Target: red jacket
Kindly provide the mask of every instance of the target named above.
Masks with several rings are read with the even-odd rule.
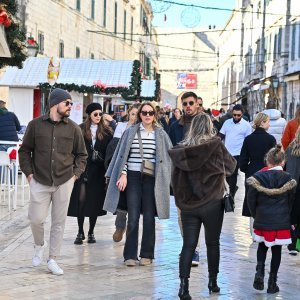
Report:
[[[286,150],[289,145],[293,140],[295,136],[295,134],[299,126],[299,124],[297,120],[295,119],[291,119],[287,124],[284,130],[284,132],[281,140],[283,148]]]

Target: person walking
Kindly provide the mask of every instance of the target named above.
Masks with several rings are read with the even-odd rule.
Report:
[[[299,126],[297,131],[296,131],[294,140],[291,142],[286,150],[286,170],[297,182],[297,186],[296,190],[295,199],[291,213],[291,233],[292,243],[288,246],[289,254],[294,255],[298,254],[296,247],[297,238],[299,238],[300,228],[300,129]]]
[[[198,243],[200,229],[203,223],[205,230],[205,238],[207,249],[207,257],[209,277],[209,281],[208,286],[209,292],[219,292],[220,289],[217,284],[217,276],[219,272],[220,250],[219,242],[223,222],[224,210],[222,200],[224,192],[224,176],[229,175],[234,172],[236,164],[236,160],[232,157],[225,147],[220,138],[215,136],[215,130],[212,122],[210,118],[207,114],[200,114],[194,117],[190,128],[185,138],[180,144],[169,151],[173,165],[172,170],[172,185],[175,197],[176,205],[180,208],[183,233],[183,244],[180,258],[179,267],[180,287],[178,295],[180,299],[191,299],[189,292],[189,281],[192,259],[195,249]]]
[[[182,114],[181,110],[179,108],[175,108],[173,111],[173,114],[169,121],[169,127],[171,127],[171,125],[181,118]]]
[[[119,200],[120,192],[125,191],[126,195],[128,214],[127,234],[123,254],[126,267],[135,266],[137,262],[139,222],[141,212],[143,215],[143,229],[139,265],[144,266],[151,265],[154,258],[155,240],[155,216],[157,215],[159,219],[169,219],[170,203],[169,191],[171,171],[171,163],[168,151],[172,145],[166,132],[158,125],[156,117],[156,109],[148,102],[144,102],[140,107],[138,113],[138,123],[125,131],[120,140],[114,154],[105,176],[110,179],[103,208],[111,213],[115,213],[117,209]],[[149,175],[145,175],[146,169],[144,166],[148,166]]]
[[[294,119],[288,121],[284,130],[281,140],[282,145],[284,149],[287,149],[290,143],[294,140],[295,134],[300,125],[300,105],[299,105],[296,110]]]
[[[112,138],[113,131],[111,127],[105,124],[106,117],[111,118],[109,115],[103,115],[102,110],[102,106],[98,103],[90,103],[86,108],[86,112],[88,116],[85,122],[80,125],[84,139],[88,155],[87,164],[84,172],[75,183],[72,193],[68,211],[68,216],[77,217],[78,225],[78,234],[73,244],[81,245],[85,239],[84,228],[84,221],[85,217],[89,217],[88,243],[96,243],[94,231],[98,216],[106,215],[106,211],[102,210],[105,196],[105,170],[104,163],[106,150],[109,143]]]
[[[250,232],[252,236],[253,220],[250,213],[247,203],[247,197],[248,185],[246,184],[246,180],[256,172],[263,168],[265,165],[264,159],[267,152],[276,145],[276,140],[274,136],[270,135],[267,131],[269,127],[270,119],[268,115],[264,113],[258,113],[255,117],[253,124],[254,131],[249,135],[244,140],[240,155],[239,162],[240,166],[240,170],[245,173],[245,195],[244,200],[242,214],[243,216],[250,217]]]
[[[251,215],[254,219],[254,229],[253,238],[256,243],[258,241],[256,274],[254,279],[253,286],[256,290],[264,290],[265,261],[269,247],[271,248],[272,254],[268,284],[267,293],[273,294],[279,292],[279,288],[277,284],[277,276],[281,260],[282,245],[287,245],[291,243],[290,225],[290,214],[294,198],[295,188],[297,184],[295,180],[288,173],[283,171],[283,167],[285,163],[285,156],[281,145],[278,145],[267,152],[266,159],[267,166],[247,179],[247,183],[249,186],[247,197],[248,204]]]
[[[240,162],[240,154],[241,150],[244,140],[247,136],[251,134],[251,125],[246,121],[242,118],[243,114],[243,108],[240,104],[236,104],[232,110],[232,118],[225,121],[218,135],[223,139],[225,139],[225,146],[231,155],[236,159],[237,163],[236,168],[232,175],[226,178],[229,188],[230,193],[234,199],[234,197],[238,188],[237,184],[237,180],[238,172],[240,165],[239,160]]]
[[[105,165],[107,169],[108,167],[113,155],[119,141],[126,129],[127,129],[136,123],[137,119],[137,115],[140,104],[137,103],[130,106],[127,112],[128,116],[128,122],[118,123],[112,140],[109,144],[107,148],[105,160]],[[113,234],[113,242],[119,242],[121,241],[126,230],[127,218],[127,209],[126,198],[125,193],[121,193],[122,201],[119,201],[119,206],[116,213],[115,227],[116,227],[115,231]]]
[[[194,117],[203,111],[203,107],[202,105],[203,101],[193,92],[185,92],[181,97],[183,112],[181,118],[174,122],[170,127],[169,136],[173,145],[174,146],[178,145],[183,140],[191,125],[191,123]],[[192,262],[192,266],[197,267],[199,264],[199,259],[200,243],[198,246],[198,250],[195,249]],[[178,224],[180,229],[181,235],[183,234],[182,230],[181,217],[180,209],[177,207],[178,213]],[[199,103],[201,103],[202,110],[199,110]],[[172,195],[172,190],[171,193]]]
[[[49,271],[56,275],[62,275],[64,272],[58,265],[56,261],[60,251],[71,193],[73,188],[74,182],[84,171],[86,164],[87,153],[85,148],[84,141],[81,131],[77,124],[68,118],[73,104],[71,96],[68,92],[62,89],[56,88],[49,94],[49,100],[50,112],[29,122],[19,153],[20,168],[27,178],[30,186],[30,200],[28,214],[34,241],[34,254],[32,260],[33,266],[39,266],[42,261],[44,251],[47,245],[44,235],[44,224],[47,217],[50,204],[52,204],[51,215],[51,223],[49,250],[49,257],[47,264]]]
[[[21,130],[20,122],[19,121],[16,115],[12,112],[8,111],[6,107],[5,108],[6,102],[2,100],[0,100],[0,140],[3,141],[19,141],[18,137],[17,132]],[[0,151],[7,151],[8,148],[13,146],[9,144],[0,144]]]

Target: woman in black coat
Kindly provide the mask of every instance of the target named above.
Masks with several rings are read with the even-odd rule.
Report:
[[[248,178],[261,169],[266,165],[264,159],[267,152],[276,145],[276,139],[271,135],[267,133],[267,131],[270,125],[270,120],[268,115],[264,113],[258,113],[255,118],[253,122],[253,126],[254,130],[250,135],[245,138],[241,151],[240,156],[240,170],[245,173],[245,178]],[[242,214],[244,216],[251,217],[246,198],[247,196],[248,187],[246,183],[245,190],[245,195]]]
[[[108,122],[113,122],[112,118],[108,115],[102,115],[102,106],[98,103],[92,103],[87,106],[86,111],[88,117],[84,123],[80,125],[83,135],[88,155],[87,163],[85,171],[77,181],[75,182],[70,201],[68,216],[77,217],[79,230],[76,238],[73,244],[82,244],[85,237],[83,227],[85,217],[89,217],[90,224],[88,235],[88,243],[95,243],[94,230],[98,216],[106,215],[106,211],[102,209],[105,197],[105,171],[104,162],[106,149],[112,137],[113,131],[111,127],[105,124]]]

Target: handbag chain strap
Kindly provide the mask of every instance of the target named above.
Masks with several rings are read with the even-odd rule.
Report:
[[[144,160],[143,149],[141,137],[140,129],[139,127],[137,133],[138,137],[139,145],[141,155],[142,161]]]

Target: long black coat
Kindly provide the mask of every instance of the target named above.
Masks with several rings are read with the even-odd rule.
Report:
[[[264,158],[267,152],[276,145],[276,140],[273,136],[269,134],[262,128],[257,128],[254,132],[245,138],[241,151],[240,156],[240,170],[245,173],[246,179],[251,176],[256,172],[262,169],[265,165]],[[246,183],[245,197],[244,199],[242,215],[249,217],[251,216],[247,203],[246,199],[248,190],[248,187]]]
[[[87,165],[85,171],[77,181],[75,182],[70,201],[68,212],[68,216],[78,217],[79,211],[79,196],[82,183],[86,185],[86,193],[84,209],[84,215],[88,217],[92,217],[105,215],[107,213],[102,209],[104,204],[105,194],[105,174],[106,170],[104,166],[104,161],[100,162],[95,162],[91,161],[92,152],[92,141],[90,141],[85,138],[85,143],[88,154]],[[106,149],[109,143],[112,138],[112,134],[108,133],[102,140],[96,140],[94,147],[94,149],[98,151],[103,159],[105,158]],[[87,182],[84,183],[85,178],[87,178]]]

